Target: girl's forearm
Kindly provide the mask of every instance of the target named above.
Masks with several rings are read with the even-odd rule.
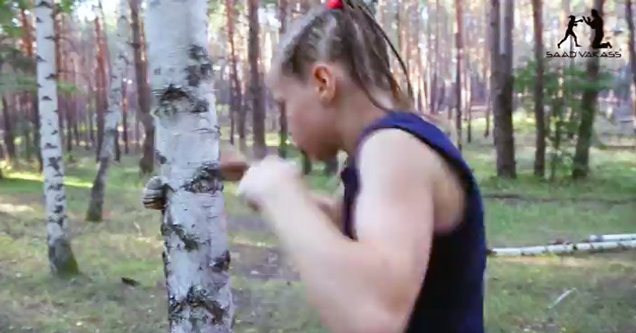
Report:
[[[312,199],[307,191],[298,191],[281,191],[270,199],[263,208],[263,212],[271,221],[278,236],[298,269],[305,284],[310,299],[318,309],[324,321],[335,332],[344,332],[353,333],[362,331],[373,333],[366,325],[373,325],[380,328],[392,319],[386,319],[387,313],[383,311],[381,304],[373,290],[378,291],[391,280],[391,272],[379,274],[382,270],[382,261],[380,255],[374,255],[372,249],[364,248],[363,244],[352,241],[342,235],[329,220]]]

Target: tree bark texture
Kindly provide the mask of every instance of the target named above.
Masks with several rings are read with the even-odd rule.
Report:
[[[73,275],[78,273],[78,266],[73,253],[67,229],[68,225],[68,219],[66,213],[65,188],[63,183],[64,179],[64,171],[62,161],[62,152],[57,105],[57,87],[55,61],[55,50],[53,14],[53,0],[40,0],[35,7],[36,21],[37,66],[38,100],[41,124],[40,129],[40,148],[44,163],[43,168],[45,206],[48,254],[51,271],[55,274],[61,276]]]
[[[260,31],[258,19],[258,14],[259,0],[248,0],[248,17],[249,25],[248,48],[248,55],[250,66],[250,95],[252,102],[252,128],[254,156],[259,159],[263,158],[267,153],[265,138],[265,108],[263,95],[261,87],[261,73],[259,64],[260,50],[259,35]]]
[[[208,20],[208,0],[156,0],[148,3],[145,19],[148,53],[148,62],[153,102],[153,114],[157,128],[157,157],[161,167],[161,180],[166,199],[162,220],[161,230],[164,240],[163,256],[169,303],[170,333],[231,333],[234,313],[228,270],[230,262],[221,182],[218,168],[220,136],[213,89],[212,68],[207,34]]]
[[[534,175],[541,178],[545,177],[546,134],[545,131],[545,124],[546,122],[544,108],[544,99],[543,84],[544,68],[543,25],[542,18],[543,16],[542,1],[538,0],[532,0],[535,43],[534,53],[536,64],[536,76],[534,88],[535,115],[536,129],[535,157],[534,164]]]
[[[514,28],[514,0],[504,0],[505,4],[505,13],[503,17],[504,24],[503,31],[503,45],[500,45],[500,52],[499,63],[497,63],[498,71],[497,79],[499,82],[496,89],[496,107],[493,109],[494,113],[494,135],[496,154],[496,167],[498,176],[508,178],[516,178],[515,152],[512,113],[513,115],[513,87],[514,81],[512,69],[513,65],[513,44],[512,35]],[[500,28],[499,24],[496,28]]]
[[[593,127],[598,101],[598,89],[594,87],[589,87],[583,93],[581,100],[581,118],[578,130],[578,138],[573,159],[572,178],[577,179],[586,178],[589,172],[589,153],[592,141]],[[598,82],[599,74],[600,61],[598,57],[591,57],[587,59],[586,72],[587,82]],[[603,10],[604,0],[594,0],[594,7],[603,18]]]
[[[110,164],[115,156],[115,150],[117,146],[117,125],[121,114],[122,96],[122,78],[126,67],[128,63],[128,32],[129,23],[127,17],[127,0],[120,0],[118,13],[116,42],[118,47],[117,54],[111,76],[108,100],[108,107],[104,113],[104,134],[100,151],[98,170],[92,185],[89,205],[86,216],[86,221],[101,221],[108,168]]]
[[[155,151],[154,147],[155,133],[155,127],[154,120],[150,112],[150,94],[147,82],[147,64],[142,58],[142,46],[141,29],[139,17],[140,4],[141,0],[129,0],[131,15],[132,44],[134,52],[134,58],[138,100],[139,107],[138,114],[143,125],[145,134],[142,147],[142,157],[139,162],[139,166],[141,174],[149,174],[153,172],[154,166],[154,157]]]

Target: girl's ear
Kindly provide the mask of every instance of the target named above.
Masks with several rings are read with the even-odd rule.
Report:
[[[311,76],[315,88],[321,102],[326,104],[330,104],[335,97],[336,83],[336,79],[334,73],[332,69],[329,65],[322,63],[315,63],[312,69]]]

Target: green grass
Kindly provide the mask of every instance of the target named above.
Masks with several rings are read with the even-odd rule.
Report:
[[[51,333],[73,332],[144,333],[167,331],[166,304],[161,256],[162,243],[159,234],[159,213],[142,209],[138,196],[145,180],[139,178],[134,157],[125,157],[120,165],[114,165],[109,173],[104,222],[96,224],[83,221],[90,187],[96,169],[93,157],[77,155],[75,163],[66,165],[67,205],[73,237],[73,247],[83,275],[70,282],[50,277],[47,263],[40,176],[32,168],[25,166],[18,170],[5,170],[6,179],[0,181],[0,331]],[[516,193],[529,197],[522,200],[486,199],[487,233],[489,246],[507,246],[545,244],[557,238],[577,240],[593,233],[636,233],[636,201],[618,203],[605,201],[636,197],[636,153],[629,151],[616,152],[594,149],[592,153],[592,171],[590,179],[582,182],[573,182],[562,176],[556,183],[535,180],[531,175],[533,149],[527,147],[531,134],[528,128],[520,126],[517,144],[520,178],[514,182],[494,178],[494,150],[481,135],[480,124],[476,123],[476,142],[465,147],[465,154],[475,172],[484,193]],[[486,312],[488,332],[539,332],[620,333],[636,331],[636,250],[610,254],[588,254],[569,257],[517,258],[495,258],[488,260]],[[274,269],[266,264],[268,256],[277,253],[277,241],[270,231],[236,198],[234,185],[227,185],[225,193],[226,209],[230,218],[230,238],[233,257],[232,284],[238,308],[236,332],[323,332],[316,314],[306,303],[301,285],[284,259],[279,258]],[[325,191],[333,190],[337,182],[318,171],[307,179],[311,187]],[[564,290],[577,289],[553,309],[547,309]],[[142,285],[133,288],[121,283],[121,276],[138,280]],[[550,199],[554,201],[538,201],[531,198]]]

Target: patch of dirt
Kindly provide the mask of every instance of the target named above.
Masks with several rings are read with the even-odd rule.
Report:
[[[241,215],[237,216],[228,216],[228,231],[231,232],[249,231],[262,233],[268,236],[273,235],[273,233],[264,220],[260,217],[256,215]]]
[[[238,275],[258,279],[266,280],[275,279],[291,281],[295,281],[299,280],[299,276],[289,262],[283,256],[281,250],[277,248],[253,246],[240,244],[234,244],[231,249],[231,260],[230,271],[232,275]]]

